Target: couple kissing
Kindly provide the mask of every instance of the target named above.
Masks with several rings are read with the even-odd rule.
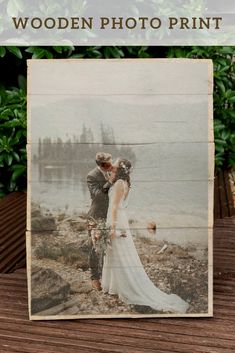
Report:
[[[103,152],[98,152],[95,158],[96,168],[89,172],[87,176],[87,184],[90,192],[91,202],[91,206],[88,212],[87,217],[96,221],[103,221],[110,228],[110,245],[104,254],[97,253],[92,238],[91,229],[88,230],[89,236],[89,266],[91,270],[92,287],[110,295],[117,295],[121,300],[127,304],[146,306],[158,311],[180,313],[185,313],[188,308],[188,303],[175,294],[167,294],[155,286],[148,276],[142,264],[135,246],[128,220],[127,211],[127,202],[131,184],[131,180],[130,176],[132,169],[132,165],[130,161],[123,158],[118,158],[114,163],[111,154]]]

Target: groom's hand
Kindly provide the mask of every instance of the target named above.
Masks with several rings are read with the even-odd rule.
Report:
[[[103,191],[104,193],[108,193],[109,190],[112,184],[110,182],[106,182],[104,186],[103,187]]]

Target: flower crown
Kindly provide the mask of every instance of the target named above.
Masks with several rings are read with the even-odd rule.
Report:
[[[125,174],[129,174],[131,169],[131,168],[127,166],[124,162],[121,162],[119,165],[120,168],[122,168]]]

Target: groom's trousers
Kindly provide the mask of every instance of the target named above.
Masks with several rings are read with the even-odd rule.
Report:
[[[97,252],[92,242],[90,234],[89,235],[89,241],[88,239],[89,245],[89,252],[88,259],[89,265],[91,272],[91,279],[93,280],[100,279],[102,275],[103,259],[103,254]]]

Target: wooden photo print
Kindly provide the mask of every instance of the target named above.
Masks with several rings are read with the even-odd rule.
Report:
[[[28,60],[28,179],[27,234],[27,265],[30,320],[122,317],[185,317],[212,316],[212,250],[214,153],[212,108],[213,78],[212,62],[208,60],[115,59],[111,60]]]

